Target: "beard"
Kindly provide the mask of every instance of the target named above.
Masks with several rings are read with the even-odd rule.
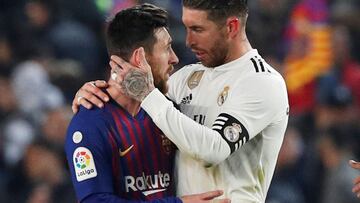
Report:
[[[204,66],[209,67],[216,67],[222,65],[226,63],[226,57],[228,52],[228,48],[224,46],[215,46],[211,48],[209,52],[209,59],[207,60],[202,60],[201,62]]]
[[[207,67],[216,67],[222,65],[226,63],[226,58],[228,54],[229,50],[229,48],[228,44],[224,42],[225,38],[223,35],[221,35],[212,43],[212,47],[209,48],[209,51],[206,51],[207,55],[208,53],[208,57],[201,60],[202,59],[199,59],[202,64]],[[203,49],[198,49],[195,47],[193,49],[197,50],[201,50]]]
[[[168,88],[167,81],[160,79],[157,80],[154,76],[154,86],[160,90],[163,94],[166,94],[168,92]]]
[[[149,61],[149,65],[152,67],[151,69],[154,81],[154,86],[158,89],[164,94],[166,94],[167,93],[169,88],[168,87],[167,80],[164,78],[162,76],[159,72],[160,68],[156,64],[151,61]],[[173,67],[171,66],[170,66],[166,68],[168,68],[168,70],[173,70]]]

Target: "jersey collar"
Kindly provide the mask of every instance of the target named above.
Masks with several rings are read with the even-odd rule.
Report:
[[[218,66],[214,68],[214,71],[226,71],[232,69],[236,69],[240,67],[242,67],[247,63],[249,62],[251,58],[257,55],[259,55],[257,49],[252,49],[239,58],[237,59],[222,65]]]

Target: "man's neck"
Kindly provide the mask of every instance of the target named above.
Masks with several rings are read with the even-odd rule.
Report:
[[[251,45],[245,35],[244,37],[240,39],[242,41],[239,43],[233,43],[231,49],[233,50],[229,53],[233,53],[232,54],[230,62],[231,61],[235,60],[241,57],[251,50],[253,49]]]
[[[126,110],[130,114],[134,117],[137,115],[140,110],[140,102],[133,99],[122,93],[119,89],[120,87],[112,81],[109,81],[109,87],[106,89],[112,99],[113,99]]]
[[[228,55],[226,58],[225,62],[228,63],[230,62],[238,59],[244,55],[248,52],[253,49],[247,38],[245,32],[236,37],[230,45]]]

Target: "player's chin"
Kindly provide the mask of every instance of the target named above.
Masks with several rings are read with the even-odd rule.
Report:
[[[164,82],[162,86],[161,91],[164,95],[165,94],[168,92],[169,88],[169,87],[166,80],[165,82],[164,80]]]
[[[162,81],[157,81],[159,82],[155,83],[155,87],[160,90],[163,94],[166,94],[168,92],[169,88],[167,82],[169,80],[160,80]]]

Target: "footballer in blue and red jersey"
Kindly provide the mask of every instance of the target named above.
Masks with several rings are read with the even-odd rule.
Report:
[[[72,181],[76,192],[77,197],[80,202],[96,202],[100,201],[113,202],[141,202],[145,201],[154,202],[182,202],[179,198],[174,197],[175,191],[174,187],[173,170],[175,152],[176,148],[163,134],[155,125],[145,111],[141,108],[138,114],[134,117],[130,114],[113,100],[112,100],[101,109],[97,108],[90,110],[81,107],[80,111],[74,116],[68,128],[65,147],[66,154],[72,177]]]

